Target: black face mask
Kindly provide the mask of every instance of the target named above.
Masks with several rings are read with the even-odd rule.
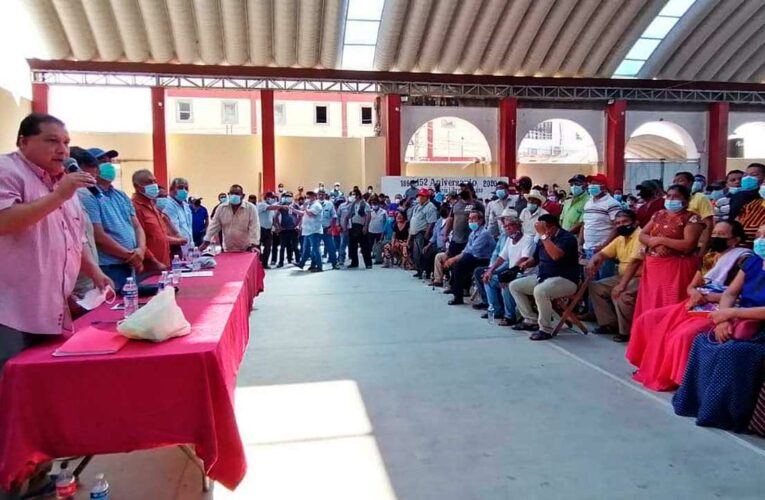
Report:
[[[633,225],[628,225],[630,226],[620,226],[616,228],[616,231],[619,236],[629,237],[635,230],[637,228]]]
[[[463,192],[460,192],[460,198],[465,201],[466,201],[470,200],[471,196],[469,192],[465,191],[461,191]]]
[[[726,251],[728,248],[728,238],[718,237],[712,237],[710,240],[710,248],[712,251],[720,253]]]

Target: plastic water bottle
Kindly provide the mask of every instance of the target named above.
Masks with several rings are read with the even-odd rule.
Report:
[[[133,277],[128,277],[126,283],[123,288],[124,314],[124,317],[127,318],[138,310],[138,288]]]
[[[77,483],[75,478],[71,472],[66,468],[67,464],[66,462],[62,464],[61,469],[55,483],[56,493],[56,500],[70,500],[74,498],[77,492]]]
[[[177,255],[175,255],[172,262],[172,284],[177,285],[180,283],[182,274],[182,265],[180,257]]]
[[[494,309],[493,304],[490,304],[487,310],[487,320],[490,325],[493,325],[495,322]]]
[[[158,288],[160,291],[164,290],[169,283],[170,278],[167,271],[162,271],[161,275],[158,282]]]
[[[93,487],[90,492],[90,500],[108,500],[110,492],[109,491],[109,483],[105,479],[103,474],[96,474],[96,483]]]
[[[201,269],[201,253],[197,247],[193,247],[190,252],[191,256],[192,266],[192,271],[196,272]]]

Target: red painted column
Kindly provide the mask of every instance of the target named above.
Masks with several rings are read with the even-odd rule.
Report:
[[[165,111],[165,89],[162,87],[151,87],[151,100],[153,132],[152,142],[153,146],[153,171],[159,185],[169,188],[168,183],[167,149],[166,140]]]
[[[609,189],[624,188],[625,172],[625,145],[626,101],[618,100],[606,106],[605,114],[606,122],[606,145],[605,160],[606,174],[609,180]]]
[[[500,100],[499,107],[499,175],[513,179],[517,176],[517,154],[516,145],[517,123],[517,98],[513,97],[507,97]]]
[[[49,85],[44,83],[32,83],[32,112],[37,113],[48,114],[48,109]]]
[[[274,119],[274,94],[273,90],[260,90],[261,104],[262,153],[263,175],[263,192],[275,191],[276,187],[275,160],[275,142]]]
[[[712,181],[724,179],[727,171],[727,149],[728,137],[729,103],[723,102],[715,102],[710,105],[708,121],[708,181]]]
[[[383,97],[382,101],[383,123],[386,142],[386,175],[391,176],[400,176],[401,174],[401,102],[401,96],[396,94],[391,94]]]

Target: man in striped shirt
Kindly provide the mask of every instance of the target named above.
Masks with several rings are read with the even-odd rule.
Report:
[[[759,227],[765,223],[765,182],[759,187],[759,196],[745,205],[736,219],[741,223],[744,228],[746,235],[746,246],[751,248]]]

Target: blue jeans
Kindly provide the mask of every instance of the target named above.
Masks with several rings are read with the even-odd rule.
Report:
[[[330,233],[330,228],[324,228],[324,232],[322,236],[322,240],[324,245],[324,252],[329,258],[329,263],[333,265],[333,266],[337,264],[337,250],[335,246],[334,237]]]
[[[322,239],[322,235],[318,233],[309,235],[303,237],[303,246],[301,258],[299,263],[299,267],[303,268],[310,255],[311,262],[311,266],[322,270],[322,264],[320,248],[320,244]]]
[[[348,231],[343,231],[340,236],[339,245],[337,246],[338,258],[338,262],[342,264],[346,263],[347,253],[347,249],[349,241],[349,235]]]
[[[614,259],[606,259],[600,267],[597,274],[592,280],[595,281],[610,277],[616,275],[616,269],[617,271],[616,262]],[[584,249],[585,258],[590,261],[596,253],[593,249]]]
[[[475,269],[474,276],[478,291],[484,304],[490,304],[493,308],[495,317],[498,318],[514,319],[516,314],[516,309],[515,302],[510,294],[509,287],[502,288],[499,283],[497,273],[493,274],[488,284],[483,283],[482,276],[488,268],[483,266]]]

